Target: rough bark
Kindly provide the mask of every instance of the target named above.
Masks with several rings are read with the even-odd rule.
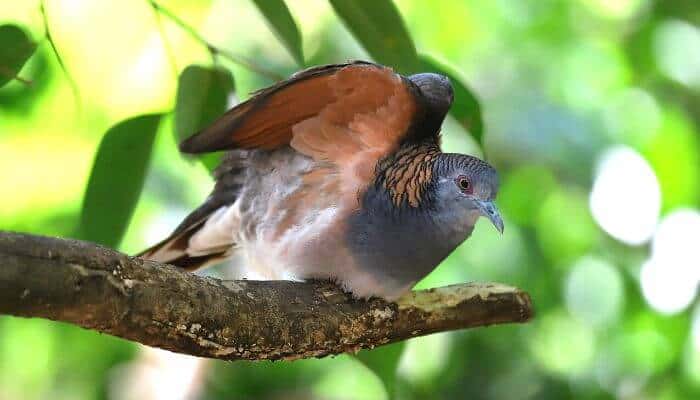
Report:
[[[0,313],[24,317],[37,317],[66,322],[148,345],[197,356],[231,360],[294,359],[356,351],[435,332],[513,322],[527,322],[533,313],[529,296],[516,288],[490,283],[473,283],[413,292],[393,304],[380,299],[354,300],[329,282],[249,281],[226,281],[182,272],[174,267],[131,257],[91,243],[0,231]]]

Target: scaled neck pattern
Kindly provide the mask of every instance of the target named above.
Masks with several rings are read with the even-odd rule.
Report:
[[[427,189],[433,179],[433,167],[441,152],[437,140],[429,139],[416,144],[404,145],[396,152],[380,161],[377,166],[376,179],[375,183],[389,192],[393,205],[398,208],[408,205],[413,208],[419,207],[426,200]]]
[[[436,202],[435,183],[438,173],[438,164],[442,154],[436,142],[426,142],[403,147],[393,155],[381,161],[377,167],[376,180],[360,198],[360,209],[349,218],[348,243],[360,267],[380,271],[385,285],[403,287],[410,281],[414,282],[422,278],[443,260],[470,232],[456,232],[450,221],[445,221]]]

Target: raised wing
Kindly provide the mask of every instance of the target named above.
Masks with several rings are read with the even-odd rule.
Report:
[[[270,150],[287,145],[315,160],[330,163],[343,172],[349,172],[348,178],[366,182],[371,176],[377,161],[390,154],[407,141],[420,141],[426,138],[437,138],[439,127],[452,101],[452,90],[447,78],[432,74],[420,74],[407,78],[395,73],[390,68],[360,61],[349,63],[317,67],[297,73],[288,80],[254,94],[252,98],[230,110],[209,127],[184,141],[180,147],[183,152],[196,153],[239,148],[250,149],[254,148]]]

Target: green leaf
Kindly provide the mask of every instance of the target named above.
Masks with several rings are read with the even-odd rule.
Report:
[[[454,101],[449,113],[468,131],[469,131],[473,138],[483,147],[483,124],[480,106],[478,100],[463,82],[456,72],[447,66],[426,55],[421,55],[420,58],[424,71],[438,73],[447,76],[450,80],[454,90]]]
[[[305,65],[302,46],[302,38],[297,26],[288,8],[283,0],[252,0],[265,18],[272,29],[275,35],[283,44],[291,54],[297,63],[301,66]]]
[[[153,114],[135,117],[121,122],[109,129],[102,139],[96,154],[83,202],[81,218],[77,234],[80,238],[116,248],[124,235],[142,189],[154,141],[163,114]]]
[[[228,98],[235,88],[233,77],[229,71],[220,67],[207,67],[195,65],[190,65],[184,69],[179,78],[175,110],[175,129],[177,141],[183,140],[207,126],[227,110]]]
[[[396,378],[398,365],[405,346],[405,342],[399,342],[388,345],[386,345],[370,350],[362,350],[354,356],[358,360],[374,373],[383,382],[389,398],[390,399],[394,398],[396,394]]]
[[[483,124],[479,104],[476,98],[457,75],[448,67],[425,55],[418,56],[413,42],[394,3],[389,0],[329,0],[336,12],[357,39],[377,62],[394,67],[400,72],[406,74],[421,72],[435,72],[448,76],[452,82],[455,93],[455,100],[450,112],[457,120],[463,126],[467,129],[479,144],[483,144],[482,140]]]
[[[0,25],[0,87],[15,78],[25,63],[36,49],[36,44],[32,42],[24,30],[14,25]]]
[[[399,11],[391,0],[329,0],[335,11],[355,37],[367,51],[373,59],[380,63],[392,67],[405,74],[420,72],[420,64],[414,44],[405,26]]]
[[[184,69],[179,78],[175,110],[175,130],[177,142],[181,141],[209,125],[226,111],[228,107],[228,96],[236,90],[234,80],[230,71],[219,67],[207,67],[191,65]],[[221,157],[221,153],[211,153],[198,157],[211,172],[218,165]]]

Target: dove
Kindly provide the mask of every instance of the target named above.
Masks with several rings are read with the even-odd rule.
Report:
[[[258,280],[332,280],[356,298],[380,297],[393,301],[409,290],[470,236],[479,217],[485,217],[502,233],[504,223],[494,202],[499,184],[497,170],[475,156],[441,152],[439,131],[454,98],[450,79],[432,72],[403,76],[388,67],[364,61],[320,66],[300,71],[284,81],[254,93],[248,100],[233,107],[209,126],[180,143],[181,152],[195,154],[226,150],[226,155],[214,173],[216,185],[203,204],[184,219],[168,238],[139,254],[144,258],[171,264],[191,271],[232,258],[239,277]]]

